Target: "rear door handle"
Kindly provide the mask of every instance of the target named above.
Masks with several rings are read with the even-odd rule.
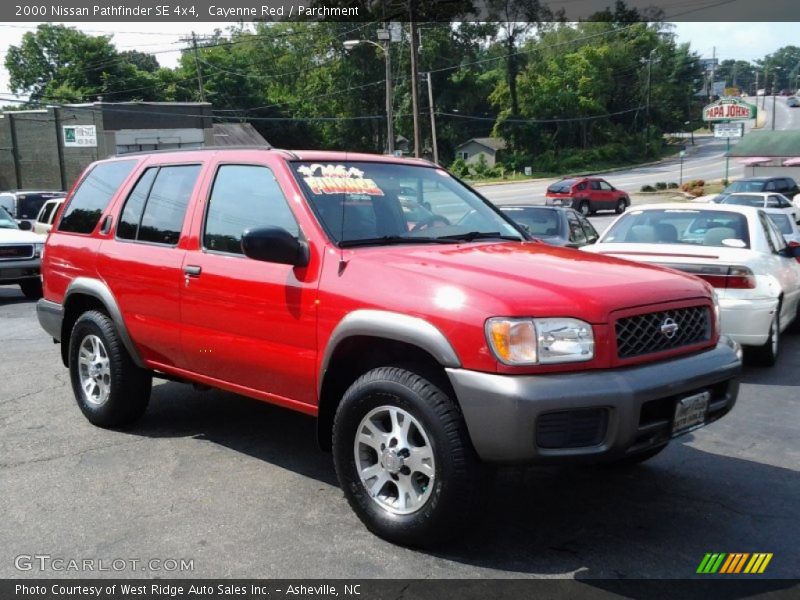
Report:
[[[191,276],[196,277],[200,275],[202,270],[201,266],[193,265],[186,265],[183,269],[186,276]]]

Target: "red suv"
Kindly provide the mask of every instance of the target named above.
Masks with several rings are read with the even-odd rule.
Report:
[[[210,149],[125,156],[91,164],[73,189],[47,242],[42,265],[45,297],[37,306],[40,324],[60,345],[77,403],[88,420],[101,427],[129,427],[146,409],[154,377],[219,388],[317,416],[319,444],[333,451],[337,475],[351,507],[373,532],[397,543],[424,546],[467,528],[487,494],[489,466],[496,463],[639,462],[657,454],[675,437],[720,418],[733,407],[738,393],[739,348],[718,333],[717,305],[710,285],[687,274],[538,243],[477,193],[429,162],[351,153]]]
[[[564,206],[571,207],[580,212],[585,216],[592,214],[599,210],[613,210],[618,214],[623,213],[630,204],[630,197],[626,192],[616,189],[603,179],[590,177],[564,179],[548,186],[546,194],[546,205],[553,206]]]

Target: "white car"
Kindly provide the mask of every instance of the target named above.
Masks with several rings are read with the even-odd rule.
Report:
[[[58,214],[59,209],[63,204],[66,198],[58,198],[56,199],[48,200],[41,208],[33,225],[33,232],[41,234],[46,234],[50,232],[56,215]]]
[[[736,205],[718,204],[705,206],[673,203],[637,207],[616,219],[595,244],[581,250],[665,266],[701,277],[714,287],[719,301],[721,331],[744,346],[749,346],[753,357],[763,364],[773,365],[779,352],[779,335],[797,319],[800,306],[800,246],[789,245],[764,209]]]
[[[800,222],[800,209],[787,198],[781,194],[774,192],[743,192],[728,194],[719,204],[749,206],[767,208],[774,208],[783,210],[790,214],[795,222]]]
[[[0,207],[0,285],[19,285],[23,293],[27,298],[34,299],[41,297],[42,291],[40,272],[41,253],[44,245],[45,237],[28,231],[22,230],[13,218],[4,208]]]
[[[800,245],[800,227],[783,209],[763,209],[782,234],[785,240],[789,244],[795,244]]]

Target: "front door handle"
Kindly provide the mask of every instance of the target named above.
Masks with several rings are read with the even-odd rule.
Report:
[[[200,275],[202,270],[201,266],[193,265],[186,265],[183,269],[186,276],[189,277],[189,276],[196,277]]]

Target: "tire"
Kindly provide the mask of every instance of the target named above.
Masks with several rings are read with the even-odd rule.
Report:
[[[470,529],[486,498],[489,485],[488,471],[480,462],[473,448],[462,416],[456,404],[441,387],[412,370],[396,367],[381,367],[368,372],[354,382],[345,394],[336,412],[333,429],[333,451],[337,477],[350,506],[369,530],[390,542],[413,547],[431,547]]]
[[[28,279],[24,280],[19,283],[21,290],[25,297],[32,300],[41,298],[43,294],[42,289],[42,283],[40,279],[36,278],[37,279]]]
[[[106,315],[98,311],[89,311],[82,314],[73,325],[69,345],[69,367],[72,386],[77,403],[86,418],[95,425],[106,428],[120,428],[131,424],[140,418],[145,411],[150,397],[152,378],[150,372],[136,366],[121,342],[113,321]]]
[[[578,209],[581,214],[585,217],[587,217],[593,214],[589,201],[584,200],[580,202]]]
[[[780,313],[781,307],[779,303],[776,313],[770,325],[769,336],[767,341],[764,345],[756,347],[751,350],[751,355],[755,363],[767,367],[774,366],[778,357],[780,346],[779,342],[780,332]]]
[[[635,454],[618,459],[607,463],[603,463],[603,466],[607,468],[628,468],[636,466],[654,457],[667,448],[668,444],[664,444],[664,445]]]
[[[615,208],[615,212],[616,214],[620,214],[624,213],[627,207],[627,203],[624,199],[619,199]]]

